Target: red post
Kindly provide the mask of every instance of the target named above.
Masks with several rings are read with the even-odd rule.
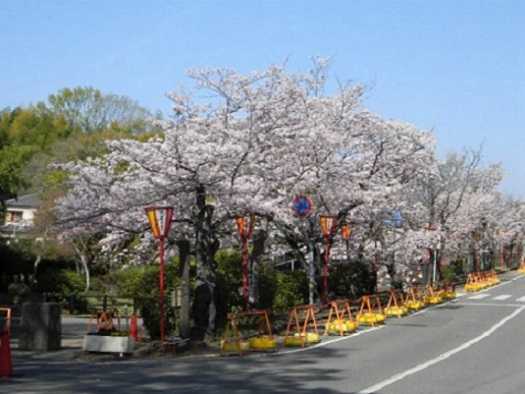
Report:
[[[248,242],[251,237],[253,233],[254,225],[255,221],[255,217],[252,213],[248,218],[244,216],[236,216],[235,220],[237,228],[241,242],[242,254],[242,290],[245,307],[246,312],[249,308],[249,255]]]
[[[329,301],[328,297],[329,287],[328,279],[329,275],[329,265],[330,245],[330,241],[326,239],[325,244],[324,256],[323,273],[323,301],[325,304]]]
[[[161,342],[164,342],[165,336],[165,325],[164,302],[164,236],[159,239],[159,253],[160,265],[159,276],[160,304],[159,302],[160,308],[160,336]]]
[[[172,224],[173,214],[173,207],[165,206],[151,206],[145,208],[146,214],[148,218],[154,238],[159,240],[159,258],[160,262],[159,279],[159,288],[160,322],[160,333],[161,341],[163,342],[165,338],[165,325],[164,302],[164,240],[168,235]]]
[[[135,313],[131,316],[130,327],[130,336],[136,341],[140,340],[139,339],[138,334],[138,319],[136,314]]]
[[[12,366],[9,331],[6,329],[0,333],[0,377],[10,377],[13,371]]]
[[[330,268],[329,269],[330,255],[330,251],[331,247],[330,244],[330,240],[326,240],[325,242],[325,246],[323,258],[323,300],[326,304],[330,301],[328,296],[329,290],[328,280]]]
[[[337,226],[337,220],[336,216],[332,215],[321,215],[319,216],[321,231],[325,242],[323,272],[322,274],[323,278],[323,283],[322,300],[324,303],[328,303],[328,282],[329,268],[328,268],[332,238],[335,233]]]

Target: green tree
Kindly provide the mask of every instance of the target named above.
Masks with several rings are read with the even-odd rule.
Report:
[[[72,131],[63,118],[55,116],[41,108],[30,107],[25,109],[19,108],[13,110],[7,109],[0,112],[0,199],[3,205],[6,199],[16,196],[21,191],[28,188],[31,183],[24,173],[25,168],[30,161],[37,153],[46,151],[56,141],[70,135]]]
[[[121,96],[113,94],[104,94],[100,90],[90,87],[76,87],[72,89],[66,88],[61,90],[55,94],[50,95],[48,99],[48,107],[53,113],[62,115],[71,126],[78,128],[85,132],[91,132],[98,131],[114,127],[119,127],[137,133],[144,132],[147,128],[146,119],[151,115],[148,110],[142,107],[135,101],[125,96]]]

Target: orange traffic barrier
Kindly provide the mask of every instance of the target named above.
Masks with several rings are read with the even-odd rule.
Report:
[[[400,318],[408,313],[408,307],[404,306],[404,302],[402,293],[399,293],[392,289],[391,288],[388,302],[386,307],[384,311],[386,316],[391,317],[396,317]]]
[[[482,289],[482,285],[479,282],[479,278],[477,273],[469,273],[467,277],[467,280],[465,284],[465,291],[469,292],[473,292],[478,291]]]
[[[348,300],[334,300],[329,303],[330,308],[327,320],[325,323],[325,335],[330,334],[340,335],[342,336],[353,332],[357,329],[359,324],[354,318],[351,312],[350,304]]]
[[[320,342],[320,338],[316,318],[316,311],[314,305],[301,305],[293,308],[289,311],[287,328],[284,340],[284,346],[299,346],[303,347],[308,344],[316,343]]]
[[[425,303],[421,295],[416,287],[411,287],[408,291],[407,295],[406,295],[404,304],[409,310],[416,311],[423,308],[425,305]]]
[[[455,285],[447,282],[443,283],[441,288],[440,290],[440,294],[443,298],[444,299],[450,300],[456,298]]]
[[[424,297],[426,303],[429,304],[433,305],[441,303],[443,299],[439,291],[437,291],[430,285],[428,285],[425,290]]]
[[[237,353],[242,354],[249,350],[262,351],[275,350],[277,346],[277,341],[273,335],[269,317],[266,310],[252,310],[244,312],[232,313],[228,314],[228,321],[223,339],[221,341],[221,352],[226,353]],[[241,324],[247,322],[256,325],[257,334],[249,338],[241,333]]]
[[[369,325],[374,326],[378,324],[384,323],[386,317],[384,313],[379,295],[366,295],[361,298],[361,306],[359,312],[357,316],[357,321],[360,323]]]
[[[492,271],[480,272],[475,272],[468,274],[466,283],[464,288],[468,292],[475,292],[500,283],[500,281],[495,271],[491,270]]]

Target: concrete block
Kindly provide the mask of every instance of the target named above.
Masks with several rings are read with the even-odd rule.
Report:
[[[92,335],[85,335],[83,343],[83,350],[90,352],[116,353],[123,354],[128,353],[132,353],[134,349],[134,342],[133,338],[129,337],[112,336]]]
[[[61,349],[61,308],[59,304],[55,303],[35,303],[29,302],[22,305],[22,309],[20,325],[19,344],[19,349],[24,350],[48,351]]]

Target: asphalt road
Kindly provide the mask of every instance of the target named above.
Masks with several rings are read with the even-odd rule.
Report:
[[[525,394],[525,341],[523,337],[525,325],[525,277],[519,276],[497,286],[479,293],[464,295],[452,302],[432,308],[402,319],[390,319],[385,326],[361,331],[352,337],[329,337],[317,347],[270,355],[253,355],[242,357],[212,358],[185,358],[165,360],[130,360],[93,363],[57,360],[45,355],[35,357],[20,353],[15,356],[16,376],[9,381],[0,382],[0,393],[143,393],[147,392],[214,393],[365,393],[398,394],[469,393],[481,394],[506,393]]]

